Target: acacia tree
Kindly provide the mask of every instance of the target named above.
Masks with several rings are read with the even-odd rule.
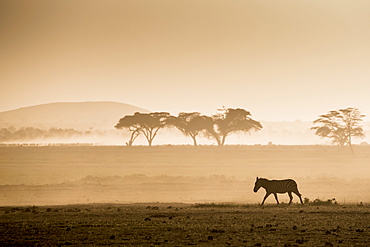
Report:
[[[128,145],[132,145],[133,141],[137,138],[138,135],[143,134],[147,140],[149,146],[152,146],[152,143],[159,130],[166,125],[166,121],[170,114],[165,112],[141,113],[137,112],[132,116],[126,116],[120,119],[118,123],[115,127],[119,129],[121,128],[125,128],[131,131],[131,137]]]
[[[139,113],[135,113],[135,115],[127,115],[119,120],[119,121],[115,127],[115,128],[120,129],[126,129],[131,132],[130,138],[128,142],[126,142],[127,147],[128,146],[132,146],[135,140],[141,133],[141,126],[138,120],[137,114],[141,114]]]
[[[332,140],[332,144],[337,144],[341,146],[348,145],[352,148],[352,137],[357,137],[361,138],[365,137],[365,134],[360,124],[360,123],[365,115],[361,114],[358,108],[349,107],[345,109],[334,110],[330,111],[326,114],[318,116],[320,117],[313,121],[313,125],[318,125],[311,128],[311,129],[316,131],[315,134],[323,138],[329,138]]]
[[[212,136],[217,142],[219,146],[224,146],[225,142],[227,136],[233,133],[240,132],[249,132],[253,130],[257,131],[263,128],[259,121],[252,120],[250,112],[240,108],[235,109],[229,108],[224,108],[219,110],[218,114],[213,115],[213,129],[207,129],[209,136]]]
[[[192,138],[194,146],[197,146],[197,141],[196,139],[198,135],[204,131],[204,130],[209,129],[213,126],[213,119],[210,117],[202,115],[201,116],[199,112],[193,112],[189,113],[181,112],[177,117],[173,116],[169,117],[167,120],[167,125],[171,127],[175,127],[181,131],[185,136],[189,136]]]

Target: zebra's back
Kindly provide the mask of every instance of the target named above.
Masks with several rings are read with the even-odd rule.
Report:
[[[265,189],[270,192],[277,193],[296,192],[298,192],[297,183],[292,179],[286,179],[282,180],[269,180],[267,187]]]

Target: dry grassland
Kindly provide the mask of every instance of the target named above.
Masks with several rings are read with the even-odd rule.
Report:
[[[134,147],[110,146],[1,146],[0,151],[0,205],[49,205],[85,203],[179,202],[192,203],[215,202],[259,203],[264,195],[263,189],[255,194],[252,190],[256,176],[271,178],[294,178],[298,183],[300,191],[303,195],[311,200],[318,198],[322,200],[334,198],[341,204],[348,203],[370,202],[370,179],[370,146],[355,146],[355,157],[349,150],[331,146],[226,146],[222,148],[211,146],[201,146],[197,148],[190,146],[160,146],[148,147],[144,146]],[[282,202],[287,201],[289,197],[285,194],[280,196]],[[275,203],[272,195],[266,203]]]
[[[196,148],[188,146],[125,147],[113,146],[1,146],[0,154],[0,246],[60,246],[71,245],[100,246],[104,245],[123,246],[154,246],[158,245],[177,246],[193,245],[204,246],[367,246],[370,241],[370,184],[369,180],[370,146],[355,146],[355,157],[348,150],[327,146],[227,146],[223,148],[204,146]],[[317,204],[299,205],[295,196],[291,206],[287,206],[288,195],[280,195],[281,206],[276,206],[272,195],[267,201],[264,208],[258,206],[265,192],[252,193],[256,175],[271,178],[294,178],[298,182],[301,193],[312,201],[317,198],[324,202],[335,197],[338,204]]]
[[[344,246],[368,246],[370,239],[370,208],[366,206],[309,206],[303,205],[281,206],[269,205],[263,208],[256,205],[204,204],[197,205],[173,204],[138,204],[124,205],[100,204],[94,205],[87,205],[56,206],[48,207],[6,207],[0,208],[0,231],[2,235],[0,242],[1,246],[101,246],[105,245],[118,246],[186,246],[192,245],[203,246]]]

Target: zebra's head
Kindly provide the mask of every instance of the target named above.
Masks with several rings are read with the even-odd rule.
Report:
[[[261,180],[261,178],[256,177],[256,180],[255,185],[253,191],[256,192],[260,189],[262,185]]]

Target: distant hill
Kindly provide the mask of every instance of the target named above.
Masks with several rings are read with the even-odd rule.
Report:
[[[16,128],[25,127],[50,128],[64,128],[87,129],[91,128],[98,129],[113,129],[118,120],[126,115],[130,115],[136,112],[149,112],[151,111],[128,104],[113,102],[69,102],[67,103],[52,103],[32,106],[4,112],[0,112],[0,128],[4,128],[12,126]]]

